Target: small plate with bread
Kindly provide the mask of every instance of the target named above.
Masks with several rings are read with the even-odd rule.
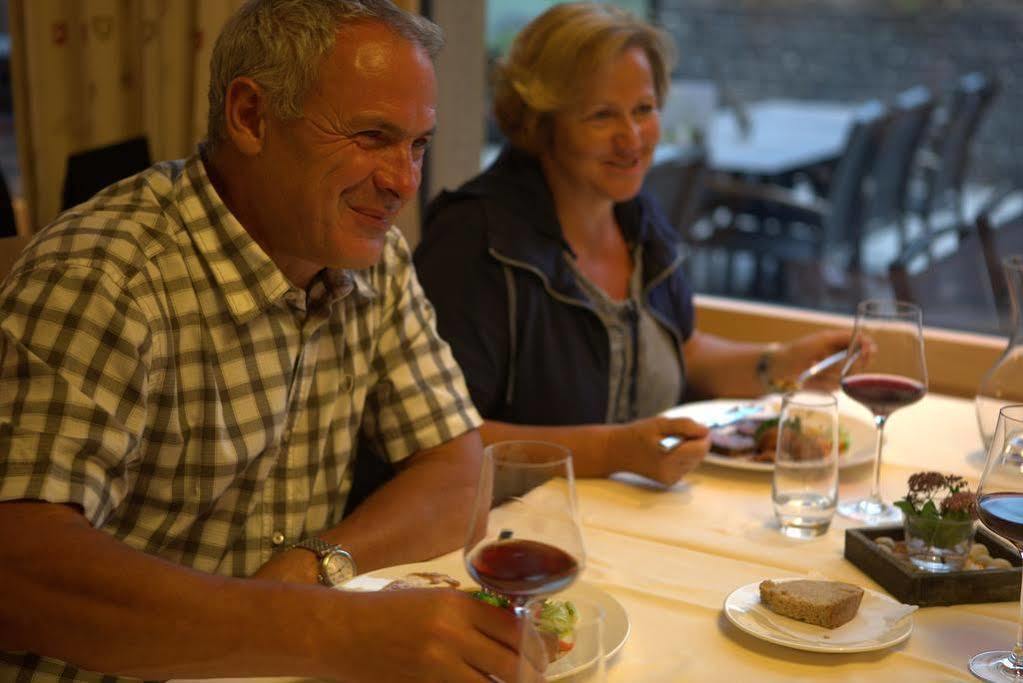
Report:
[[[752,583],[741,587],[729,595],[724,604],[725,615],[735,626],[749,634],[769,642],[796,649],[824,653],[850,653],[871,651],[891,647],[908,638],[912,631],[915,606],[905,605],[884,594],[843,582],[806,579],[776,579]]]
[[[774,450],[777,437],[776,423],[781,409],[781,396],[774,395],[751,401],[719,399],[682,404],[662,413],[669,417],[687,417],[702,424],[715,425],[711,429],[711,448],[704,461],[714,465],[736,469],[771,472],[774,468]],[[871,424],[859,418],[841,413],[839,417],[839,467],[843,468],[873,462],[875,430]],[[731,420],[727,417],[748,406],[761,406],[760,410],[739,420]]]

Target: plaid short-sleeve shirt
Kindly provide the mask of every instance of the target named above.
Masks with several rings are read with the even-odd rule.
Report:
[[[292,285],[226,208],[211,184],[199,154],[187,160],[161,164],[113,186],[63,216],[37,236],[0,288],[0,500],[31,499],[79,505],[93,525],[141,551],[205,572],[249,576],[279,548],[340,521],[351,482],[350,464],[358,435],[394,462],[460,435],[480,424],[457,365],[435,330],[434,313],[417,282],[406,243],[395,228],[389,232],[381,263],[364,271],[322,271],[306,291]],[[45,658],[0,653],[0,676],[20,666],[24,680],[105,680]]]

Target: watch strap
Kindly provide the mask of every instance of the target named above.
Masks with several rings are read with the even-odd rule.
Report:
[[[344,551],[340,547],[329,543],[318,537],[313,536],[302,539],[291,546],[293,548],[301,548],[312,551],[317,557],[321,559],[327,554],[335,549]]]

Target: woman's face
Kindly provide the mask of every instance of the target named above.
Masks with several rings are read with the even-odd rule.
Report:
[[[553,145],[539,155],[547,173],[557,175],[552,184],[555,188],[569,191],[581,198],[617,203],[633,198],[639,191],[645,174],[651,163],[660,132],[659,114],[653,75],[647,55],[642,48],[632,47],[590,75],[578,102],[553,115]]]

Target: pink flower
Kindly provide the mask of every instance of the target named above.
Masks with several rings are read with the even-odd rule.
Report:
[[[945,498],[941,503],[940,509],[943,515],[951,513],[968,513],[971,517],[975,516],[975,511],[976,497],[971,491],[958,491]]]

